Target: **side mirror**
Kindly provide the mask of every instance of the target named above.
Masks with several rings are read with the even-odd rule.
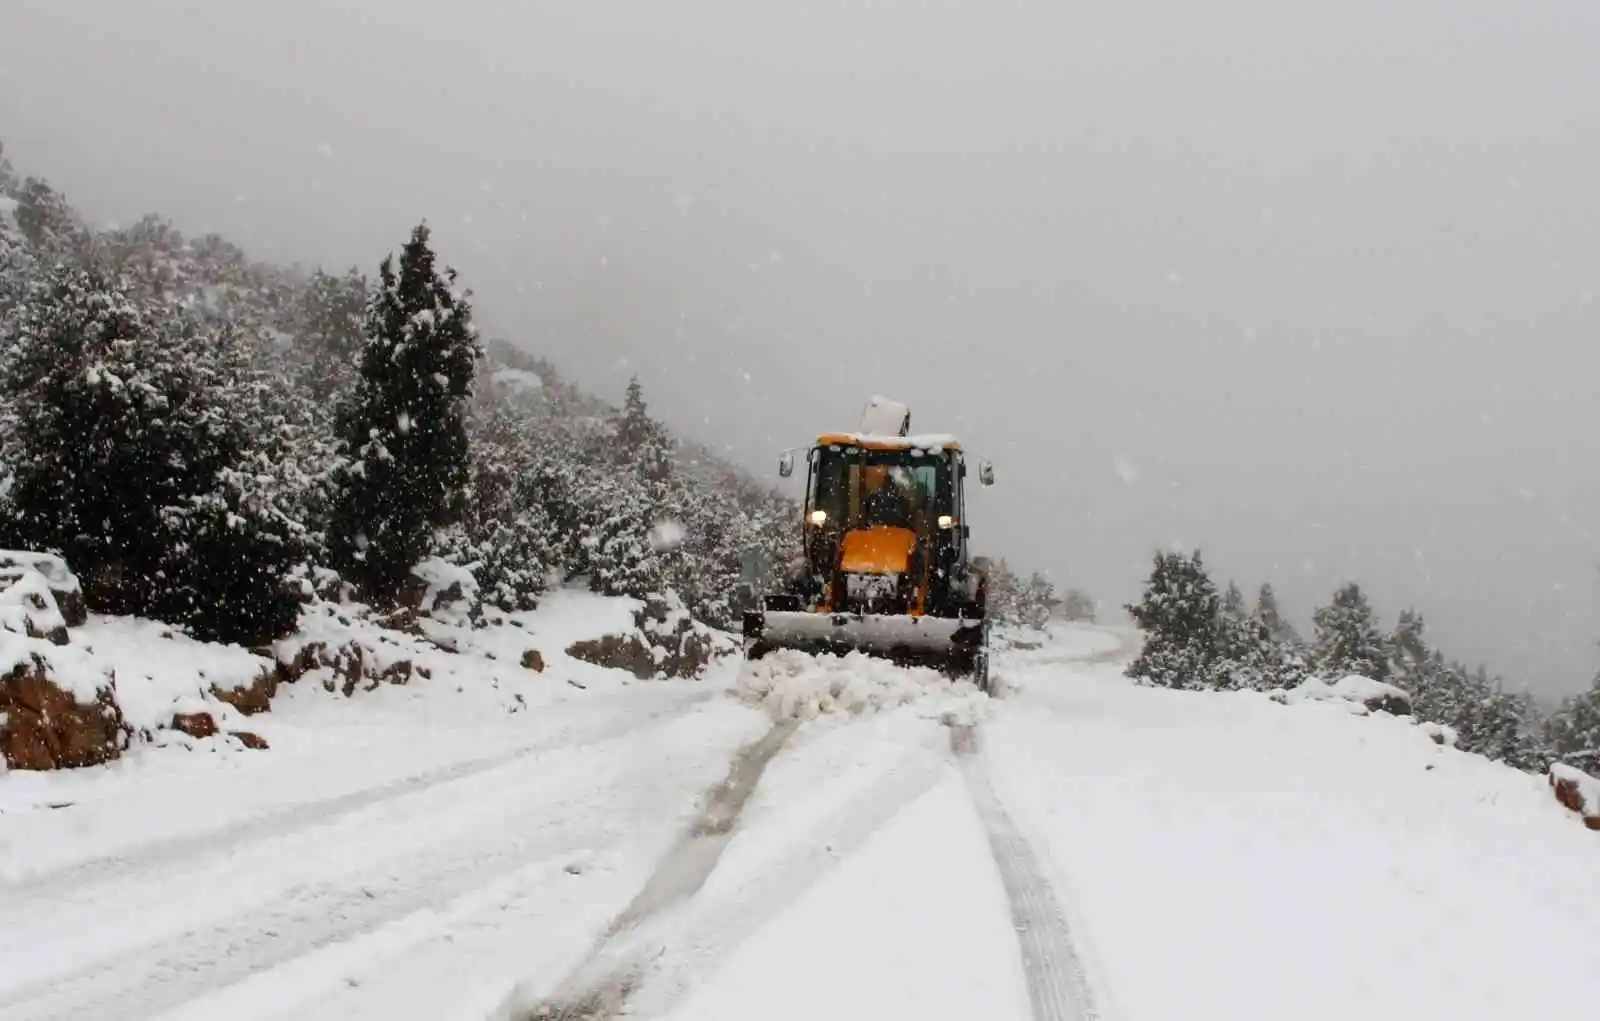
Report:
[[[780,456],[778,469],[780,477],[788,478],[792,475],[794,467],[794,455],[792,451],[790,452],[785,452]]]
[[[981,485],[986,486],[992,486],[994,483],[994,469],[991,462],[985,460],[980,462],[979,467],[979,480]]]

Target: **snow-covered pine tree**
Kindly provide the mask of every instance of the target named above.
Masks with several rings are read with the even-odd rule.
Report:
[[[341,276],[332,275],[318,269],[306,286],[295,311],[296,343],[302,350],[302,385],[319,401],[343,401],[357,376],[357,360],[364,345],[363,329],[370,290],[368,278],[354,267]]]
[[[4,143],[0,140],[0,198],[12,197],[21,183],[13,167],[5,153]]]
[[[28,177],[15,190],[12,196],[18,204],[13,214],[18,227],[30,248],[37,253],[57,258],[84,242],[83,233],[64,197],[41,179]]]
[[[1243,594],[1236,584],[1230,582],[1219,604],[1217,626],[1217,657],[1208,686],[1224,689],[1263,689],[1276,686],[1268,682],[1266,670],[1272,658],[1269,652],[1271,642],[1258,616],[1248,610]]]
[[[1199,550],[1190,555],[1167,551],[1158,552],[1140,604],[1126,607],[1147,638],[1140,655],[1129,668],[1128,675],[1164,687],[1199,689],[1213,686],[1219,654],[1220,599],[1204,568]]]
[[[508,613],[533,609],[546,588],[547,577],[554,566],[553,526],[539,497],[539,453],[532,420],[501,401],[470,421],[473,440],[471,451],[472,467],[466,512],[458,523],[443,534],[441,556],[472,571],[484,602]]]
[[[328,535],[335,564],[370,599],[385,604],[397,599],[411,568],[432,551],[433,534],[459,518],[469,477],[469,447],[464,415],[480,351],[466,293],[456,288],[454,269],[437,270],[426,224],[415,227],[396,267],[392,254],[382,262],[378,285],[366,306],[359,381],[339,417],[338,434],[346,464],[339,472],[339,486]]]
[[[24,409],[5,452],[12,481],[0,528],[0,544],[61,552],[81,576],[90,608],[109,613],[136,613],[190,626],[201,638],[256,643],[278,637],[294,624],[296,604],[282,581],[299,551],[297,531],[241,467],[250,461],[245,424],[231,417],[217,387],[226,344],[183,310],[165,305],[141,306],[91,273],[59,266],[36,282],[11,316],[12,333],[0,360],[0,391],[8,405]]]
[[[672,482],[670,440],[664,428],[650,417],[637,377],[630,380],[622,410],[616,419],[613,435],[615,466],[611,478],[590,494],[599,512],[587,538],[591,563],[590,582],[595,591],[641,598],[661,591],[672,568],[683,526],[671,515],[667,500]]]
[[[1235,582],[1230,580],[1222,596],[1220,604],[1220,611],[1226,616],[1242,620],[1248,616],[1248,611],[1245,599],[1241,590]]]
[[[1564,701],[1547,723],[1550,749],[1560,760],[1600,777],[1600,674],[1589,689]]]
[[[1255,612],[1267,628],[1272,639],[1278,643],[1296,646],[1300,643],[1300,638],[1295,629],[1282,614],[1273,588],[1270,583],[1263,583],[1259,589]]]
[[[1349,674],[1356,674],[1382,681],[1388,678],[1388,660],[1382,638],[1376,626],[1372,609],[1365,594],[1353,581],[1338,589],[1330,604],[1318,609],[1314,615],[1315,635],[1311,657],[1312,668],[1327,679],[1334,680]]]
[[[1018,623],[1031,630],[1039,631],[1045,628],[1061,602],[1056,598],[1054,584],[1040,572],[1034,570],[1019,588],[1017,612]]]

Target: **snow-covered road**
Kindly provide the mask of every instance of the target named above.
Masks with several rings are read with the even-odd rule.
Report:
[[[1551,798],[1540,780],[1437,746],[1408,724],[1327,705],[1278,706],[1255,694],[1194,694],[1135,688],[1119,675],[1129,649],[1122,633],[1080,627],[1000,662],[1008,696],[998,700],[883,664],[780,657],[706,681],[572,687],[523,712],[490,711],[420,685],[345,700],[294,691],[269,715],[273,752],[249,757],[146,751],[109,769],[59,777],[0,776],[0,1018],[11,1019],[499,1019],[631,1016],[693,1021],[752,1018],[1082,1019],[1589,1018],[1600,991],[1600,844]]]

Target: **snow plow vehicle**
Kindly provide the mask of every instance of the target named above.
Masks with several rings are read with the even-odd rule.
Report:
[[[765,595],[759,608],[745,611],[743,625],[746,657],[755,660],[776,649],[841,654],[857,651],[905,664],[931,666],[989,689],[988,632],[985,578],[970,556],[965,485],[968,469],[962,445],[950,435],[910,435],[910,412],[900,403],[876,396],[868,404],[857,432],[821,434],[808,452],[800,550],[779,591]],[[795,468],[794,450],[780,456],[779,475],[790,478]],[[977,474],[982,485],[993,485],[993,466],[981,460]]]

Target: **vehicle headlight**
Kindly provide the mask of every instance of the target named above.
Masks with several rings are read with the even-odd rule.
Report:
[[[825,510],[818,509],[812,511],[810,515],[810,522],[814,525],[821,526],[827,521],[827,514]]]
[[[937,525],[942,530],[948,530],[952,528],[954,523],[954,518],[950,515],[940,515],[937,519]]]

